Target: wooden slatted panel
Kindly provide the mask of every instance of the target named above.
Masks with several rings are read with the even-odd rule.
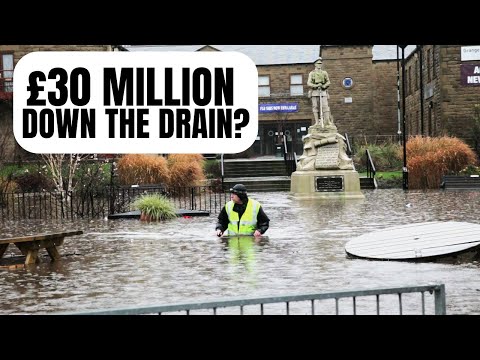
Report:
[[[67,236],[71,236],[83,234],[83,231],[77,230],[73,231],[69,231],[56,233],[36,235],[25,236],[9,238],[4,239],[0,239],[0,244],[17,243],[24,242],[28,242],[44,240],[48,240],[58,238],[62,238]]]
[[[353,239],[346,244],[345,251],[350,255],[365,258],[388,260],[415,259],[430,257],[441,256],[462,252],[480,245],[480,225],[464,222],[428,222],[422,223],[405,225],[365,234]]]

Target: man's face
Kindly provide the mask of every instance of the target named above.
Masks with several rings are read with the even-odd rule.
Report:
[[[317,69],[321,69],[322,65],[322,63],[320,62],[316,62],[315,65],[316,70]]]
[[[231,193],[231,200],[233,201],[237,204],[241,204],[242,202],[238,195],[234,193]]]

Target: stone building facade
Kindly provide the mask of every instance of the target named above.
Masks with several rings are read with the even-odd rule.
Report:
[[[283,135],[285,134],[289,150],[293,148],[296,152],[301,154],[303,145],[302,137],[308,133],[308,127],[313,123],[313,117],[310,99],[306,96],[308,89],[306,84],[309,72],[313,69],[312,64],[287,64],[283,65],[263,65],[257,66],[259,79],[267,80],[269,85],[269,96],[262,96],[264,85],[259,86],[259,129],[257,139],[249,152],[256,155],[267,155],[280,154],[283,143]],[[293,107],[293,110],[283,111],[280,107]],[[280,109],[277,111],[269,111],[269,108]],[[301,82],[295,80],[301,78]],[[290,89],[295,86],[296,90]]]
[[[329,104],[337,127],[340,133],[347,133],[352,137],[369,141],[383,140],[396,137],[398,127],[397,104],[397,70],[396,59],[373,59],[373,46],[366,45],[338,46],[321,46],[321,53],[324,63],[324,68],[329,74],[331,82]],[[351,86],[345,86],[345,79],[351,79]]]
[[[473,148],[480,152],[480,139],[475,138],[473,128],[475,106],[480,106],[480,46],[433,45],[408,46],[405,53],[405,97],[406,136],[438,136],[447,135],[459,137],[465,141]],[[331,80],[329,106],[339,133],[347,133],[353,142],[373,143],[400,140],[403,129],[401,108],[402,104],[401,51],[397,62],[395,46],[390,46],[390,57],[370,45],[330,45],[320,47],[320,55],[323,59],[323,67],[328,73]],[[313,64],[294,64],[296,65],[257,66],[259,75],[268,74],[271,82],[271,96],[267,98],[259,97],[259,103],[269,102],[280,103],[299,102],[299,108],[297,112],[286,117],[285,124],[298,123],[303,127],[313,120],[310,102],[306,97],[308,72],[313,69]],[[296,71],[303,73],[304,96],[288,97],[289,76]],[[275,125],[275,114],[264,115],[259,113],[259,127],[264,128],[263,124]],[[473,54],[462,61],[462,49]],[[255,153],[268,154],[265,148],[256,147]],[[280,128],[283,124],[277,121],[276,125]],[[298,155],[298,143],[295,148]]]
[[[113,45],[0,45],[0,126],[0,155],[3,161],[19,161],[27,158],[31,155],[20,147],[17,143],[14,137],[12,128],[13,124],[12,93],[11,76],[13,75],[11,65],[15,66],[22,57],[31,52],[44,51],[110,51],[114,50]]]
[[[319,46],[319,53],[323,60],[323,69],[327,71],[330,77],[329,100],[330,110],[340,134],[347,133],[351,141],[373,142],[395,140],[398,136],[397,59],[374,59],[371,45],[338,46]],[[250,153],[261,155],[273,155],[281,142],[280,136],[285,131],[288,141],[297,154],[302,154],[302,136],[308,134],[308,128],[313,122],[312,106],[307,94],[308,88],[306,84],[309,72],[313,70],[314,57],[310,63],[270,65],[257,65],[259,79],[267,75],[271,95],[262,97],[262,83],[259,84],[259,104],[297,104],[296,112],[288,113],[262,113],[260,106],[259,121],[259,135]],[[292,95],[290,89],[292,85],[292,76],[296,74],[301,74],[303,91],[302,95]]]
[[[399,93],[397,85],[398,65],[395,45],[308,45],[283,46],[279,45],[235,46],[192,46],[125,47],[130,51],[240,51],[251,57],[256,64],[259,78],[259,129],[257,139],[243,156],[280,155],[284,134],[289,149],[302,154],[302,136],[306,135],[313,120],[311,102],[307,96],[308,88],[306,84],[309,72],[314,68],[313,63],[320,55],[323,59],[323,68],[330,74],[329,105],[339,133],[347,133],[351,141],[357,143],[374,143],[399,139],[399,131],[403,131],[399,108]],[[462,73],[467,67],[471,72],[477,64],[480,72],[480,60],[461,60],[462,47],[450,45],[411,46],[405,60],[406,104],[406,135],[436,136],[446,134],[460,137],[475,147],[475,141],[472,131],[474,106],[480,103],[480,83],[465,84]],[[12,101],[0,96],[0,150],[8,148],[4,153],[9,161],[25,155],[15,142],[12,132]],[[53,46],[25,45],[0,45],[0,55],[13,54],[14,64],[28,52],[53,50],[60,51],[113,51],[112,45],[57,45]],[[387,57],[385,49],[391,51]]]
[[[408,135],[438,136],[445,135],[455,136],[465,140],[471,147],[479,149],[478,139],[473,136],[474,119],[474,105],[480,105],[480,46],[434,45],[417,46],[405,61],[406,125]],[[476,50],[473,54],[462,61],[462,51]]]

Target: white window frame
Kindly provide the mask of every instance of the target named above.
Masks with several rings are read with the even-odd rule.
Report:
[[[0,52],[0,91],[7,92],[13,92],[13,76],[14,60],[13,53],[7,52]],[[11,57],[9,63],[8,69],[5,69],[6,64],[5,57]]]
[[[303,96],[304,94],[303,81],[303,75],[301,74],[291,74],[290,77],[290,95],[293,96]]]
[[[258,78],[258,93],[259,97],[269,97],[271,96],[270,85],[270,76],[268,75],[259,75]]]

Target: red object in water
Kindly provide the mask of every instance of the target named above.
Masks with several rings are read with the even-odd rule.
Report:
[[[183,218],[190,219],[188,218],[192,218],[192,216],[184,215]]]

